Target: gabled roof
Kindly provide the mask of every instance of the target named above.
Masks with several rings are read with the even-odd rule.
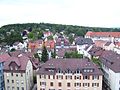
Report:
[[[91,55],[96,56],[100,54],[103,50],[101,47],[98,47],[94,46],[87,52]]]
[[[94,41],[95,45],[95,46],[100,47],[104,48],[102,47],[108,42],[106,41],[100,40],[96,40]]]
[[[13,62],[18,66],[19,66],[18,70],[16,71],[25,71],[26,69],[27,64],[30,59],[31,58],[29,58],[26,56],[22,55],[18,57],[11,56],[13,57],[8,58],[8,60],[9,61],[5,62],[4,70],[6,71],[10,71],[9,65]]]
[[[117,73],[120,73],[120,55],[112,51],[104,51],[100,57],[100,61],[105,65],[112,70]]]
[[[76,43],[77,45],[81,45],[88,44],[89,45],[94,44],[92,40],[93,39],[87,38],[81,38],[79,39],[78,39]]]

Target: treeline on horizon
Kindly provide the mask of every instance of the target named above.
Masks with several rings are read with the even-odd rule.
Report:
[[[4,42],[5,43],[9,45],[11,45],[15,42],[17,41],[21,41],[22,43],[22,38],[21,34],[23,30],[24,31],[26,29],[28,30],[30,28],[35,32],[33,33],[38,32],[42,32],[46,30],[51,30],[49,31],[53,32],[53,34],[58,33],[62,31],[64,31],[64,34],[69,37],[71,37],[71,34],[74,33],[76,37],[77,36],[83,36],[85,35],[87,31],[91,31],[106,32],[120,32],[120,28],[108,28],[92,27],[87,27],[83,26],[69,25],[56,24],[44,23],[26,23],[24,24],[13,24],[5,25],[0,28],[0,43]],[[13,31],[12,34],[7,34],[12,31]]]
[[[13,29],[15,32],[22,32],[22,31],[31,27],[33,30],[43,30],[43,31],[47,29],[48,29],[52,32],[54,33],[58,32],[58,33],[62,31],[65,31],[63,32],[67,35],[71,33],[73,33],[77,36],[83,36],[85,35],[87,31],[91,31],[106,32],[120,32],[120,28],[107,28],[93,27],[78,26],[70,25],[55,24],[45,23],[27,23],[23,24],[11,24],[3,26],[0,28],[0,34],[6,34],[4,33],[8,32]]]

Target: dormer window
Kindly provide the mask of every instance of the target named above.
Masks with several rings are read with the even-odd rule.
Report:
[[[69,69],[67,69],[66,73],[68,73],[68,74],[73,72]]]
[[[10,66],[10,70],[13,70],[13,68],[14,67]]]
[[[80,73],[80,69],[79,68],[74,72],[78,74]]]
[[[60,69],[59,68],[57,72],[59,73],[62,73],[62,70]]]
[[[15,67],[15,70],[18,70],[18,67]]]
[[[84,72],[87,72],[86,68],[85,70],[84,68]]]
[[[89,68],[87,68],[82,71],[86,72],[90,73],[88,72],[93,72],[93,69]]]
[[[77,69],[77,73],[79,74],[80,73],[80,69]]]

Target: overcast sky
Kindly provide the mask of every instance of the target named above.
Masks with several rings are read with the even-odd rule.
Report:
[[[22,23],[38,23],[43,22],[48,23],[65,24],[85,26],[98,27],[120,27],[120,0],[0,0],[0,27],[7,24]]]

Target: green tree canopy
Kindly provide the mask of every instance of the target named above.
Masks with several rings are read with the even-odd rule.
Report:
[[[41,60],[42,62],[46,62],[48,59],[48,55],[47,50],[45,46],[43,46],[42,55]]]
[[[65,52],[64,58],[83,58],[83,55],[82,54],[78,54],[78,52],[76,51],[72,51],[74,52]]]

